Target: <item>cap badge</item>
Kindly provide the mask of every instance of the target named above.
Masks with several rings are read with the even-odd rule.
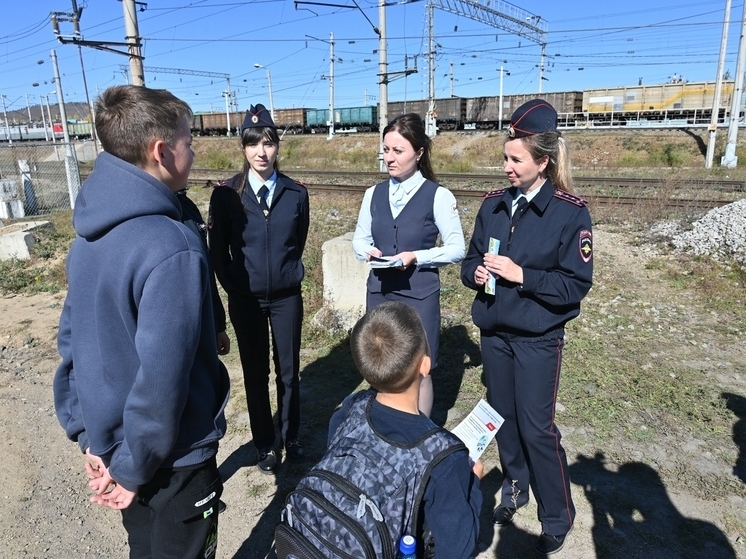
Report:
[[[256,124],[257,123],[259,122],[259,117],[257,115],[253,115],[251,118],[252,123]]]

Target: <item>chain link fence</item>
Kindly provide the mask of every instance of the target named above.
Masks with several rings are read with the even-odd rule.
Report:
[[[72,208],[81,184],[76,150],[73,144],[55,143],[34,144],[17,142],[0,146],[0,219],[17,219],[47,214]]]

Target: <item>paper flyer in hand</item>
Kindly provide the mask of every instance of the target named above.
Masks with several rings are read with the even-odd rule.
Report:
[[[468,448],[470,458],[474,461],[478,460],[494,437],[501,426],[504,420],[483,398],[461,423],[455,427],[452,431]]]
[[[485,284],[485,293],[492,295],[496,294],[495,293],[495,284],[496,280],[495,276],[490,273],[490,277]],[[499,254],[500,240],[490,237],[489,242],[488,249],[488,253],[493,254]]]
[[[401,259],[392,260],[390,259],[371,256],[368,263],[370,268],[377,269],[399,267],[403,265],[403,263]]]

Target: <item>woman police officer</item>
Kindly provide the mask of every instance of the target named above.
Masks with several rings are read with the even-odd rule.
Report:
[[[242,172],[214,189],[210,203],[210,254],[217,278],[228,294],[229,314],[235,330],[244,376],[248,409],[253,439],[258,452],[258,469],[264,473],[272,473],[276,467],[275,434],[269,397],[270,351],[270,327],[273,360],[275,364],[279,428],[288,458],[296,460],[303,457],[304,451],[298,439],[300,422],[299,379],[301,328],[304,313],[300,286],[305,273],[301,260],[309,229],[309,203],[306,188],[278,171],[279,136],[271,115],[262,104],[257,104],[248,110],[242,127],[241,140],[246,161]]]
[[[514,111],[504,148],[504,169],[511,187],[487,193],[477,216],[473,235],[462,268],[462,283],[477,292],[472,307],[472,318],[481,331],[481,348],[488,401],[506,420],[496,435],[503,477],[499,503],[493,514],[495,525],[510,523],[517,509],[527,504],[531,473],[535,481],[532,485],[543,530],[535,549],[547,555],[560,551],[573,524],[575,511],[571,496],[566,457],[554,419],[562,356],[565,323],[579,315],[580,303],[592,286],[592,243],[591,220],[585,202],[572,194],[572,180],[568,146],[557,130],[557,112],[544,100],[532,100]],[[490,251],[490,238],[499,241],[499,251]],[[494,278],[494,295],[484,288]]]

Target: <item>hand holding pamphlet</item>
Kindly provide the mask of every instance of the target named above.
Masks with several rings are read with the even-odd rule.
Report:
[[[500,428],[504,420],[483,398],[461,423],[455,427],[452,431],[465,445],[468,449],[470,458],[475,462],[479,459]]]
[[[490,272],[490,276],[485,285],[485,293],[492,295],[495,295],[495,285],[496,279],[494,275]],[[488,249],[488,253],[493,254],[499,254],[500,240],[490,237],[489,242]]]
[[[401,259],[392,260],[392,259],[380,257],[376,257],[371,255],[368,263],[370,268],[375,269],[379,269],[399,267],[403,266],[403,263]]]

